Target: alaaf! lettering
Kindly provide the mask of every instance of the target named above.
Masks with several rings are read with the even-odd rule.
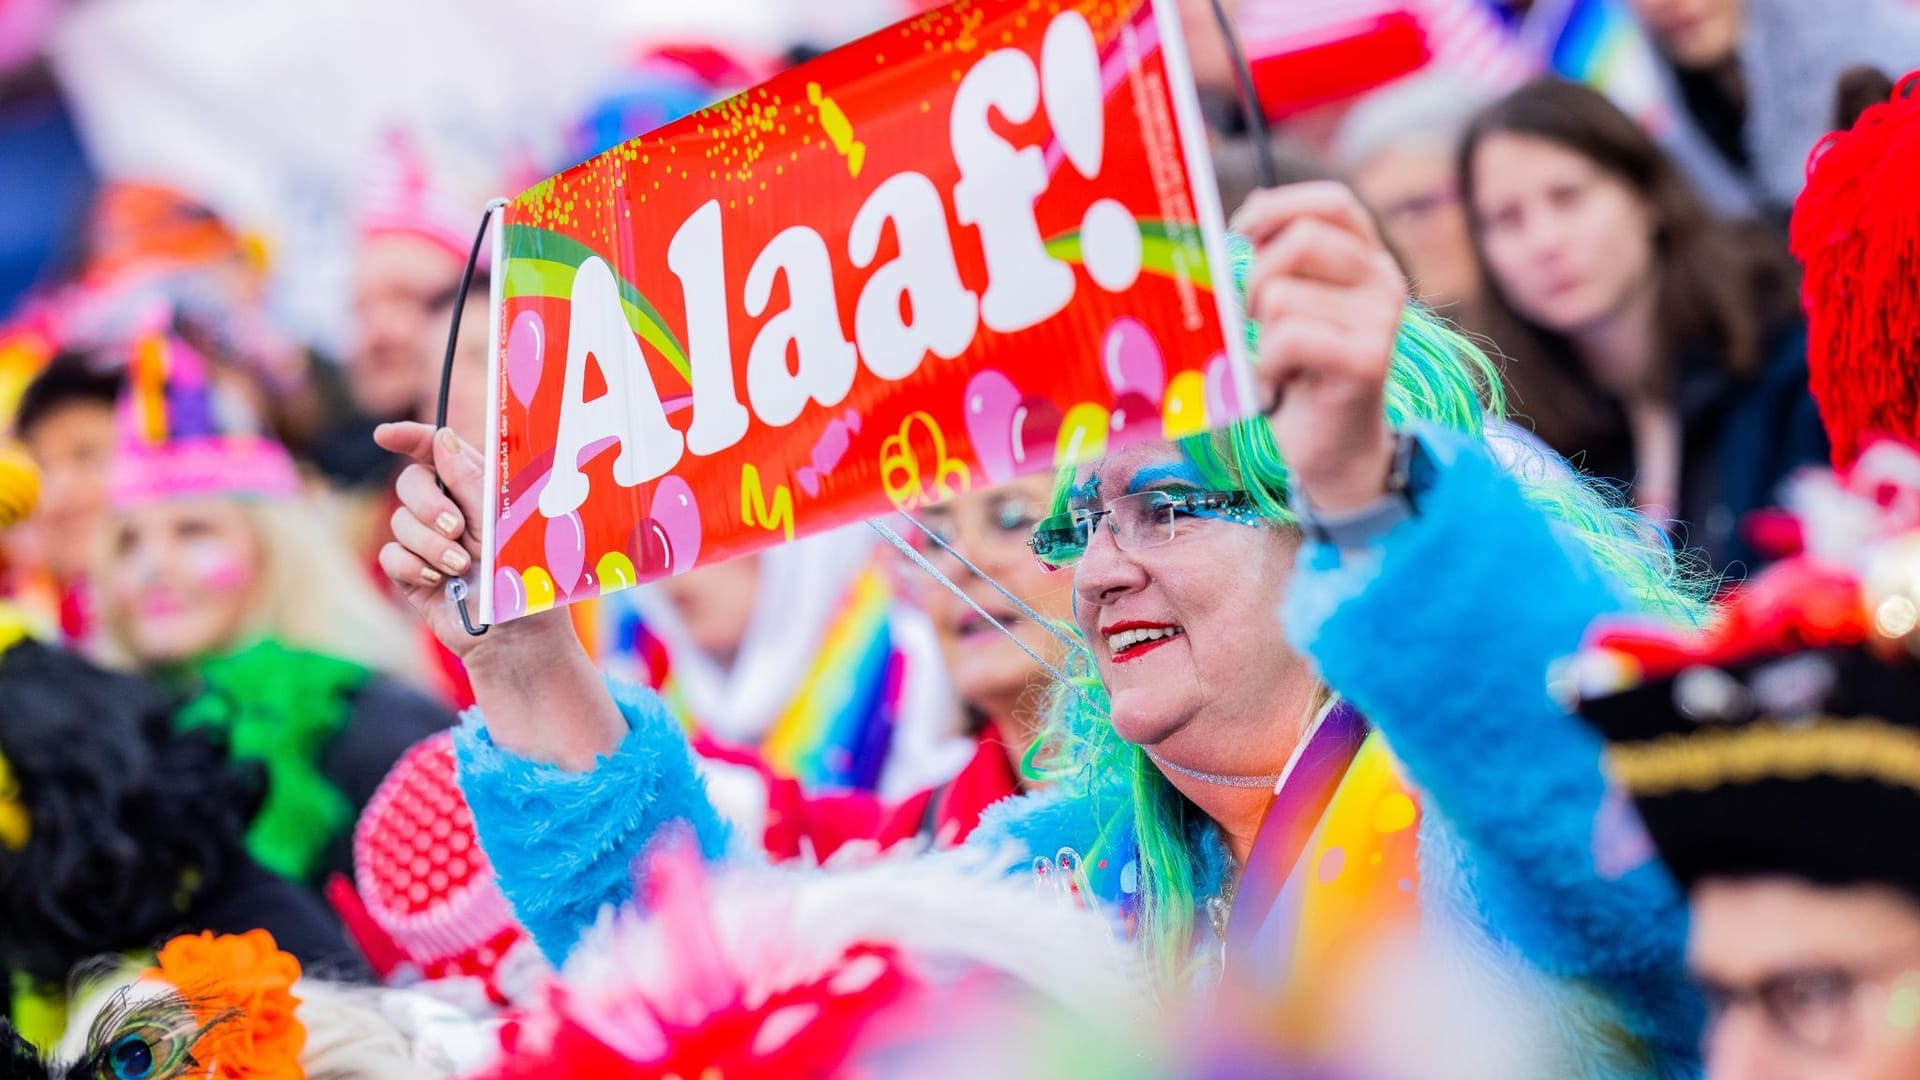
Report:
[[[1099,171],[1105,127],[1098,50],[1091,28],[1080,13],[1069,10],[1047,25],[1038,66],[1021,49],[1003,48],[983,56],[958,86],[949,124],[950,145],[960,177],[951,192],[956,219],[978,230],[988,284],[980,295],[963,285],[940,192],[926,175],[908,170],[884,180],[857,211],[848,233],[848,260],[861,271],[871,267],[889,222],[897,234],[899,255],[870,272],[856,300],[851,342],[841,324],[831,254],[819,231],[796,224],[767,242],[749,270],[739,302],[749,318],[764,318],[748,347],[743,400],[734,365],[719,201],[706,202],[683,222],[668,245],[667,264],[684,293],[693,413],[685,434],[670,424],[636,339],[625,322],[614,272],[598,257],[587,259],[576,272],[554,469],[538,500],[542,515],[560,517],[580,507],[590,490],[578,458],[587,447],[611,437],[620,442],[611,475],[623,487],[651,482],[675,468],[685,452],[711,456],[739,443],[754,421],[777,428],[792,423],[811,402],[830,408],[845,400],[862,366],[872,377],[900,381],[915,372],[929,353],[950,360],[969,349],[981,324],[1004,334],[1033,327],[1068,307],[1078,281],[1071,267],[1047,253],[1033,207],[1049,185],[1045,156],[1039,146],[1014,147],[991,128],[992,112],[1021,125],[1043,107],[1075,170],[1092,179]],[[1111,199],[1094,202],[1082,224],[1082,245],[1095,283],[1115,293],[1131,286],[1140,269],[1141,235],[1131,215]],[[584,399],[589,354],[599,360],[607,392],[590,401]],[[788,306],[769,315],[766,309],[778,278],[787,285]]]

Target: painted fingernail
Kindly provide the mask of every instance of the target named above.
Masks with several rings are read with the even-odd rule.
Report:
[[[443,554],[441,562],[450,572],[457,575],[465,572],[472,560],[462,548],[452,548]]]
[[[420,572],[420,578],[427,586],[438,586],[445,580],[444,575],[430,567],[423,567]]]
[[[458,437],[451,428],[442,428],[439,434],[439,438],[444,448],[449,452],[458,453],[460,449],[460,443]]]
[[[451,511],[441,512],[436,520],[435,525],[439,532],[450,538],[457,537],[461,522],[459,517]]]

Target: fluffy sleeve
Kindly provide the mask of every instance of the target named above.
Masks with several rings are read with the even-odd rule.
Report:
[[[1291,636],[1317,663],[1325,679],[1381,729],[1412,780],[1459,835],[1469,885],[1493,931],[1548,974],[1595,983],[1641,1021],[1639,1034],[1681,1054],[1694,1044],[1700,1008],[1683,978],[1686,902],[1664,868],[1645,854],[1610,867],[1606,834],[1633,833],[1637,820],[1607,788],[1597,735],[1554,702],[1548,689],[1550,667],[1576,651],[1591,620],[1624,607],[1619,593],[1586,550],[1528,504],[1518,484],[1478,447],[1455,434],[1422,430],[1439,468],[1413,519],[1399,524],[1365,550],[1346,551],[1311,543],[1304,547],[1283,613]]]
[[[479,839],[518,918],[551,961],[558,965],[603,908],[628,901],[634,893],[636,862],[663,827],[676,822],[690,826],[707,858],[718,858],[726,851],[728,836],[695,770],[686,736],[654,695],[641,688],[609,684],[630,731],[620,746],[588,772],[574,773],[501,751],[493,742],[476,708],[455,735],[459,783],[473,813]]]

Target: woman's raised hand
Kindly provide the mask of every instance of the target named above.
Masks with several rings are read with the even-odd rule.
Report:
[[[469,636],[445,592],[447,578],[464,575],[481,560],[478,524],[482,519],[483,458],[450,430],[417,423],[383,424],[374,435],[379,446],[411,459],[396,484],[401,505],[391,518],[394,537],[380,552],[380,566],[441,641],[463,660],[495,745],[530,759],[582,771],[592,768],[597,757],[616,748],[626,727],[576,635],[567,608],[557,608],[493,627],[483,636]],[[442,494],[436,476],[448,489]]]
[[[391,517],[392,539],[379,551],[380,566],[416,612],[450,650],[464,659],[487,639],[467,634],[456,609],[446,598],[447,579],[465,576],[481,561],[479,522],[482,514],[483,460],[478,450],[460,439],[449,427],[437,430],[427,424],[407,422],[381,425],[374,434],[378,446],[410,459],[395,485],[400,504]],[[560,609],[516,621],[509,636],[571,630],[566,611]],[[477,591],[468,606],[476,621],[479,616]],[[443,494],[435,478],[445,482],[447,491]]]
[[[1294,483],[1320,512],[1339,513],[1362,507],[1384,493],[1393,460],[1392,434],[1383,415],[1384,389],[1407,296],[1405,279],[1365,208],[1345,184],[1312,182],[1255,192],[1235,216],[1232,225],[1256,245],[1256,261],[1247,283],[1248,310],[1261,329],[1254,384],[1263,394],[1275,438]]]

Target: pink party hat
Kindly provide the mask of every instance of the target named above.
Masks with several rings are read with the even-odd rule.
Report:
[[[278,500],[296,496],[300,480],[290,455],[276,439],[263,433],[251,410],[216,386],[207,359],[183,341],[168,334],[154,333],[141,337],[132,348],[118,410],[119,442],[109,476],[109,500],[121,508],[163,499],[215,495],[238,496]]]
[[[483,202],[463,202],[444,182],[437,182],[416,142],[402,130],[387,131],[365,173],[359,220],[360,237],[363,241],[383,235],[404,234],[421,237],[447,249],[453,256],[464,261],[470,247]]]

